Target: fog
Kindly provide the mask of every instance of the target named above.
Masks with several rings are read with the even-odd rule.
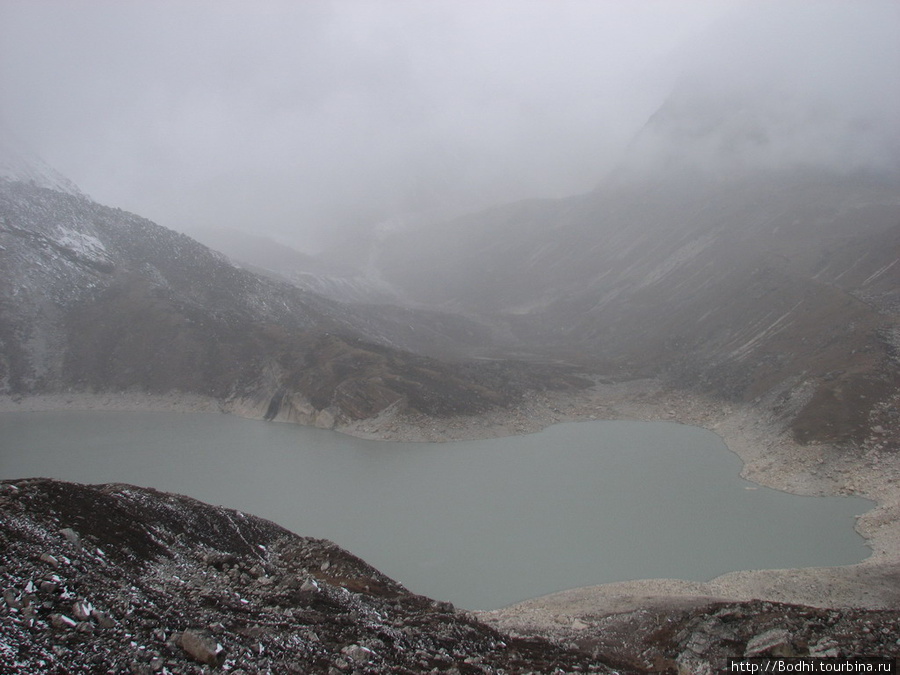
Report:
[[[685,49],[682,70],[673,92],[630,146],[627,162],[631,168],[693,170],[717,177],[739,175],[749,170],[773,170],[805,167],[841,173],[900,169],[900,76],[900,32],[900,3],[786,2],[743,6],[716,24],[696,44]]]
[[[686,158],[706,168],[724,159],[736,166],[806,163],[844,170],[897,164],[900,109],[900,4],[889,0],[779,2],[699,1],[492,1],[176,2],[60,2],[5,0],[0,3],[0,86],[4,124],[22,141],[98,201],[131,210],[179,231],[228,226],[271,236],[302,250],[314,251],[382,221],[408,214],[452,214],[519,198],[563,196],[591,190],[628,158],[644,168]]]

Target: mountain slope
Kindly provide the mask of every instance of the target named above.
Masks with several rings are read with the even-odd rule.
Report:
[[[751,404],[803,443],[832,441],[894,445],[900,441],[900,419],[891,414],[900,402],[900,149],[894,120],[881,106],[868,106],[842,89],[831,106],[805,87],[794,58],[786,58],[784,72],[767,73],[764,79],[745,78],[745,64],[737,60],[728,78],[706,67],[683,79],[635,137],[618,168],[595,192],[567,199],[520,202],[379,241],[374,264],[382,278],[413,300],[468,314],[515,338],[510,343],[516,352],[582,364],[616,380],[648,376],[721,399]],[[777,39],[771,47],[792,54],[793,40]],[[875,427],[882,427],[884,438],[871,439]]]
[[[15,141],[10,132],[0,123],[0,179],[22,182],[39,187],[43,187],[77,196],[84,196],[79,188],[69,179],[51,167],[41,159]]]
[[[372,304],[393,302],[395,298],[390,288],[378,285],[363,277],[353,268],[338,264],[327,264],[318,257],[305,254],[265,236],[252,234],[229,228],[191,230],[191,236],[212,249],[224,254],[236,264],[252,271],[284,281],[288,281],[302,289],[340,301]]]
[[[675,385],[695,388],[730,400],[761,402],[790,423],[799,440],[849,440],[865,433],[873,407],[896,392],[900,266],[900,181],[893,175],[878,177],[788,170],[715,181],[682,180],[670,176],[608,186],[589,195],[557,201],[525,202],[487,211],[384,243],[378,264],[383,277],[419,301],[470,312],[508,327],[524,351],[577,361],[617,377],[662,376]]]
[[[120,210],[101,206],[85,198],[20,182],[0,180],[0,263],[4,272],[0,287],[0,392],[16,395],[66,391],[113,392],[129,389],[159,394],[178,390],[216,398],[224,407],[248,414],[331,426],[336,418],[357,419],[371,416],[393,404],[432,414],[473,412],[511,401],[520,393],[522,374],[515,368],[485,372],[462,365],[448,365],[392,347],[377,336],[367,336],[352,327],[357,315],[346,306],[238,268],[195,241]]]

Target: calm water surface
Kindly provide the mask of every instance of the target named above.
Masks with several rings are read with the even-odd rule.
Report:
[[[88,483],[125,482],[183,494],[271,519],[298,534],[331,539],[413,590],[470,609],[490,609],[566,588],[639,578],[662,577],[704,580],[732,570],[849,564],[863,560],[870,551],[853,529],[854,517],[872,507],[863,499],[798,497],[756,486],[740,478],[740,461],[713,432],[678,424],[608,421],[557,425],[530,436],[439,444],[366,441],[323,430],[209,414],[99,412],[0,413],[0,478],[43,476]]]

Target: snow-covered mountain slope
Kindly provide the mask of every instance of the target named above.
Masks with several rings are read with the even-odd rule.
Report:
[[[0,178],[12,181],[18,181],[37,186],[47,188],[77,196],[82,196],[80,189],[70,180],[65,176],[51,167],[39,157],[13,140],[10,134],[0,124]]]
[[[403,335],[380,335],[357,328],[361,311],[244,270],[191,239],[129,213],[96,204],[89,199],[21,182],[0,181],[0,364],[0,392],[13,395],[44,392],[137,390],[151,393],[188,392],[216,398],[224,407],[248,414],[330,426],[336,420],[365,418],[395,404],[434,414],[473,412],[512,400],[521,391],[509,381],[521,381],[520,372],[484,371],[466,365],[449,365],[393,347]]]

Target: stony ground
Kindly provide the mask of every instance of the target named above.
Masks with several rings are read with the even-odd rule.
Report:
[[[509,673],[610,672],[603,658],[539,638],[510,638],[449,605],[414,594],[328,541],[299,537],[265,520],[183,497],[125,485],[86,486],[42,479],[0,481],[0,674],[136,673],[195,674],[214,672],[287,674],[292,673]]]
[[[559,623],[530,630],[520,623],[496,623],[515,636],[540,635],[596,655],[603,654],[621,667],[648,671],[708,674],[725,671],[728,657],[759,656],[807,656],[837,658],[858,657],[900,657],[900,610],[828,609],[763,601],[730,602],[694,596],[677,600],[670,598],[625,600],[633,606],[608,615],[608,608],[582,614],[577,618],[557,616]]]

